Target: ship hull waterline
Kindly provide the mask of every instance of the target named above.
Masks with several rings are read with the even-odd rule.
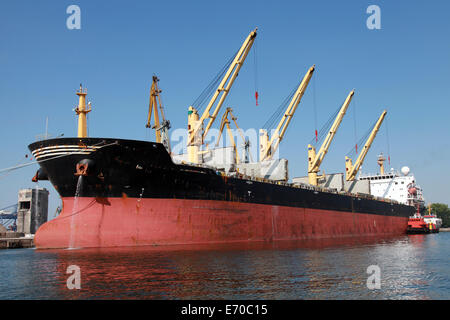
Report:
[[[89,198],[66,198],[62,214],[42,226],[35,235],[35,244],[37,248],[75,248],[162,245],[221,243],[247,241],[299,240],[378,235],[393,235],[405,233],[408,218],[401,217],[389,217],[378,215],[304,208],[294,208],[279,206],[230,203],[222,201],[118,198],[103,199]]]

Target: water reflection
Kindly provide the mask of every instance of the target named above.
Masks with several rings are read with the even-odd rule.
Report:
[[[209,245],[100,249],[54,250],[7,250],[0,252],[0,269],[9,271],[0,275],[0,299],[211,299],[450,299],[450,282],[446,256],[449,252],[450,234],[441,233],[433,235],[384,238],[367,237],[342,239],[326,239],[310,241],[290,241]],[[381,268],[382,290],[368,290],[366,284],[368,275],[366,271],[369,265],[377,265]],[[81,270],[81,290],[68,290],[66,286],[68,276],[66,272],[68,265],[78,265]]]

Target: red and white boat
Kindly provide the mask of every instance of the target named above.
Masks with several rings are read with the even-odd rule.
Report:
[[[442,225],[442,220],[435,215],[430,213],[430,214],[423,216],[419,214],[421,213],[416,213],[414,216],[410,217],[408,222],[407,233],[412,234],[438,233],[441,225]]]

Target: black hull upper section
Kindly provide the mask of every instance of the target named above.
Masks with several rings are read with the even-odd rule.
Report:
[[[224,176],[212,169],[186,165],[174,164],[170,156],[162,144],[150,142],[118,139],[88,138],[61,138],[41,141],[31,144],[29,148],[41,166],[41,176],[47,177],[62,197],[74,197],[78,189],[78,195],[82,197],[95,197],[99,198],[118,197],[182,199],[196,199],[228,201],[298,207],[350,212],[406,217],[414,214],[414,208],[410,206],[349,195],[314,190],[273,183]],[[83,183],[78,184],[77,165],[80,174],[80,164],[84,164],[87,176],[82,176]]]

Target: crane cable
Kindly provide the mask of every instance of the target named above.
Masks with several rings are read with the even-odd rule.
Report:
[[[318,121],[317,114],[316,94],[316,80],[317,74],[313,79],[313,102],[314,116],[315,134],[315,138],[316,144],[318,141],[318,133],[317,129],[318,125],[317,126]]]
[[[388,157],[388,162],[390,166],[390,149],[389,138],[388,123],[388,119],[386,116],[386,135],[387,141]]]
[[[363,145],[373,130],[376,125],[376,124],[378,121],[377,119],[373,124],[367,131],[356,143],[356,145]],[[352,148],[346,155],[351,158],[353,158],[357,153],[357,149],[356,149],[352,147]]]
[[[253,48],[254,64],[254,76],[255,94],[256,106],[258,106],[259,93],[258,90],[258,75],[257,56],[257,42],[255,39],[252,50]]]
[[[354,125],[354,129],[355,147],[355,151],[357,155],[358,153],[358,145],[359,143],[357,141],[357,128],[356,111],[356,101],[354,98],[353,103],[353,113]]]
[[[17,207],[18,206],[17,202],[16,204],[11,205],[0,209],[0,211],[4,211],[5,210],[13,207]]]
[[[345,102],[345,101],[340,105],[339,105],[335,112],[334,112],[322,127],[319,132],[318,134],[318,138],[314,137],[310,142],[310,144],[316,144],[324,139],[329,132],[330,129],[340,110]]]
[[[290,93],[283,101],[263,126],[264,129],[269,130],[274,128],[276,122],[285,111],[286,107],[292,99],[300,83],[298,83],[293,89]]]
[[[236,51],[236,52],[227,62],[222,68],[219,72],[212,80],[209,84],[196,99],[192,104],[192,106],[196,107],[198,111],[202,111],[206,103],[206,101],[210,99],[215,91],[216,88],[222,79],[228,69],[237,55],[238,51]]]

